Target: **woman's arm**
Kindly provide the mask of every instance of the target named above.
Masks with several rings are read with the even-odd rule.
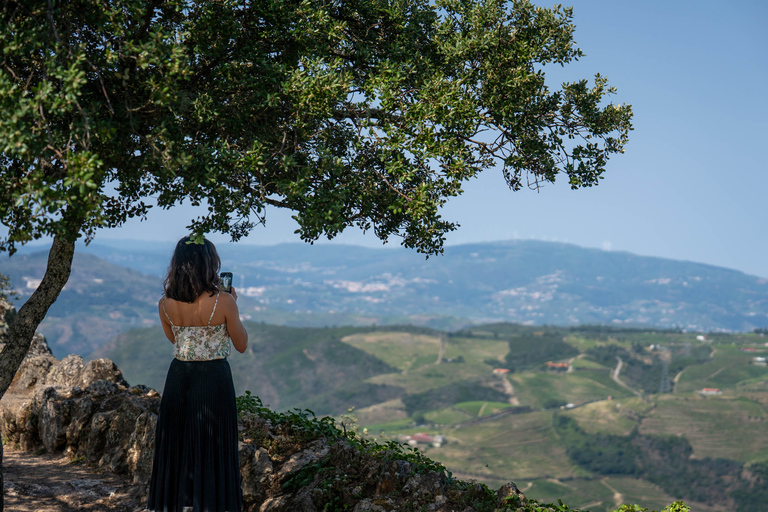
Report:
[[[158,311],[162,326],[166,336],[173,345],[175,343],[175,339],[173,331],[165,312],[164,313],[163,304],[164,298],[159,300],[158,307]]]
[[[237,295],[233,286],[230,293],[224,293],[220,296],[219,303],[219,307],[223,307],[223,311],[225,316],[228,334],[236,350],[243,354],[247,348],[248,336],[247,332],[240,319],[239,310],[236,303]]]

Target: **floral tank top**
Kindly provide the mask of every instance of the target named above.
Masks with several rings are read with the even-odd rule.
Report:
[[[165,310],[165,299],[163,299],[163,310],[171,326],[175,337],[174,350],[174,357],[182,361],[203,361],[221,359],[228,357],[231,351],[229,338],[226,323],[213,326],[210,325],[218,303],[219,294],[218,294],[207,326],[175,326]]]

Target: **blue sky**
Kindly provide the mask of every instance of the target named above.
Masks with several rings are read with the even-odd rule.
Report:
[[[506,189],[501,172],[491,170],[466,185],[464,195],[450,201],[442,215],[461,224],[461,228],[448,236],[447,244],[530,238],[713,264],[768,277],[768,240],[766,236],[768,177],[767,167],[768,103],[765,91],[768,78],[768,1],[668,1],[574,0],[575,40],[587,56],[565,68],[546,68],[551,88],[565,80],[592,78],[598,71],[619,89],[612,101],[632,104],[635,116],[627,152],[610,161],[602,184],[591,189],[571,191],[566,183],[514,193]],[[129,222],[125,227],[102,232],[96,239],[121,238],[178,240],[194,212],[184,207],[167,212],[153,212],[149,222]],[[258,227],[244,243],[263,244],[298,241],[289,212],[271,210],[266,228]],[[382,246],[373,235],[348,230],[333,242]]]

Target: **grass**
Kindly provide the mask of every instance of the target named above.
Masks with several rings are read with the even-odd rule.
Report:
[[[479,362],[468,361],[463,363],[443,363],[438,365],[433,362],[407,372],[383,374],[369,378],[368,382],[402,387],[409,394],[419,393],[457,382],[468,380],[476,381],[481,380],[493,381],[494,377],[489,366]]]
[[[507,340],[474,338],[450,337],[448,345],[449,354],[452,347],[456,349],[459,355],[468,361],[475,361],[498,360],[501,364],[509,351],[509,344]]]
[[[398,398],[377,404],[374,404],[364,408],[358,409],[354,412],[358,419],[358,423],[363,426],[385,424],[402,420],[412,421],[407,416],[402,399]]]
[[[494,414],[512,406],[507,403],[488,401],[472,401],[459,403],[433,411],[427,412],[424,416],[427,421],[433,424],[442,426],[451,425],[467,421]]]
[[[402,418],[388,422],[368,425],[364,423],[360,423],[361,427],[367,428],[369,432],[373,434],[383,433],[393,433],[402,431],[413,426],[413,421],[409,418]]]
[[[605,342],[594,339],[584,337],[575,335],[569,335],[564,337],[564,341],[569,344],[573,346],[579,350],[583,352],[591,348],[593,348],[599,345],[605,344]]]
[[[446,407],[438,410],[429,412],[424,415],[426,420],[437,425],[453,425],[465,421],[473,419],[474,416],[466,412],[455,407]]]
[[[564,449],[557,441],[552,422],[552,413],[547,411],[537,411],[529,413],[509,415],[496,419],[455,429],[437,428],[434,433],[441,433],[447,437],[448,443],[440,448],[428,448],[428,456],[443,463],[455,473],[468,475],[486,483],[493,484],[500,480],[517,482],[546,477],[565,478],[585,475],[585,471],[572,465]]]
[[[611,368],[594,361],[581,357],[577,357],[572,361],[571,365],[574,370],[581,370],[585,369],[590,370],[610,370]]]
[[[647,413],[640,425],[639,433],[662,436],[677,435],[685,436],[692,445],[695,457],[727,458],[744,462],[768,459],[768,415],[762,405],[746,398],[734,399],[722,397],[679,396],[663,395],[656,398],[656,407]]]
[[[584,430],[589,433],[601,433],[619,435],[629,435],[634,427],[639,425],[642,415],[652,408],[652,404],[646,402],[639,398],[634,397],[617,400],[595,402],[562,413],[575,419]]]
[[[755,354],[741,352],[736,345],[717,345],[711,360],[703,364],[687,367],[680,375],[674,391],[679,392],[695,391],[705,387],[714,387],[722,389],[736,386],[742,383],[753,383],[768,379],[768,366],[758,366],[750,364]]]
[[[667,494],[657,486],[645,480],[627,477],[584,478],[562,480],[548,479],[542,479],[531,481],[529,487],[518,482],[527,497],[537,499],[540,503],[555,502],[560,499],[572,507],[591,512],[607,512],[615,510],[621,504],[633,504],[652,510],[661,510],[676,499]],[[697,504],[693,509],[697,512],[726,512],[724,508]]]
[[[402,371],[407,371],[436,361],[441,345],[441,340],[439,336],[401,332],[372,332],[368,333],[354,334],[341,338],[342,342],[364,351],[380,359],[389,365]]]
[[[754,354],[739,351],[739,345],[719,343],[711,361],[687,367],[680,376],[674,395],[652,395],[655,404],[638,399],[610,379],[610,367],[576,356],[568,373],[533,371],[512,373],[507,376],[521,405],[533,407],[533,412],[509,415],[456,428],[459,424],[509,408],[503,396],[460,396],[424,407],[414,413],[425,425],[416,425],[407,412],[402,398],[445,386],[472,383],[502,391],[502,380],[490,370],[502,365],[509,350],[508,337],[521,335],[511,326],[509,332],[444,335],[447,342],[443,363],[436,364],[442,335],[426,329],[360,329],[352,328],[306,329],[248,324],[251,341],[247,354],[230,358],[237,388],[251,388],[267,401],[282,408],[298,405],[312,408],[320,414],[338,414],[350,405],[357,405],[358,424],[372,435],[393,438],[398,434],[422,431],[447,436],[448,443],[439,448],[425,447],[426,455],[446,465],[459,478],[474,478],[495,488],[512,479],[530,496],[548,501],[562,500],[572,506],[596,512],[616,509],[618,493],[624,502],[660,509],[674,500],[650,483],[632,478],[599,478],[571,462],[552,424],[552,410],[535,410],[554,400],[580,405],[574,409],[557,412],[574,418],[587,433],[627,435],[636,427],[645,435],[684,435],[693,447],[695,457],[721,457],[747,462],[768,460],[768,368],[749,365]],[[114,354],[133,361],[117,361],[130,382],[159,382],[161,386],[173,348],[158,328],[133,331],[133,343],[120,345]],[[633,342],[669,344],[674,335],[631,333],[618,340],[607,335],[595,340],[583,332],[567,335],[565,341],[581,350],[612,343],[627,347]],[[724,396],[703,398],[691,392],[702,387],[720,387]],[[694,510],[706,512],[711,509],[697,506]]]
[[[497,413],[504,409],[511,407],[509,403],[486,401],[473,401],[471,402],[465,402],[456,404],[454,408],[464,411],[472,417],[479,417],[486,416]]]
[[[616,504],[613,498],[614,493],[602,484],[600,480],[586,479],[569,480],[565,482],[549,479],[534,480],[531,487],[525,492],[526,496],[537,499],[542,503],[557,503],[558,498],[572,507],[580,508],[588,506],[590,512],[607,512],[616,509]]]
[[[611,380],[608,370],[583,370],[569,373],[560,373],[530,372],[514,374],[509,378],[522,405],[528,405],[535,408],[543,407],[545,403],[551,400],[562,400],[569,403],[580,404],[593,401],[604,400],[609,396],[614,397],[624,397],[630,394]]]
[[[622,503],[631,504],[636,504],[651,510],[661,510],[668,505],[673,502],[676,498],[667,494],[660,488],[654,484],[644,480],[626,477],[608,477],[602,480],[608,485],[622,495]],[[697,506],[695,510],[703,512],[711,509]]]
[[[434,364],[437,360],[441,344],[440,336],[394,331],[376,331],[367,333],[355,334],[344,337],[341,341],[366,352],[384,361],[391,366],[408,373],[421,367]],[[497,360],[500,364],[504,362],[504,358],[509,351],[509,345],[506,340],[457,337],[446,337],[446,349],[442,359],[462,359],[467,362],[482,362],[488,360]]]

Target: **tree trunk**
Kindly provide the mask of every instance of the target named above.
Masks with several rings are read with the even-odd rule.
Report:
[[[27,301],[23,304],[10,324],[8,330],[8,340],[0,355],[0,399],[9,387],[20,365],[27,353],[37,328],[69,279],[75,246],[74,239],[70,240],[60,235],[56,235],[49,253],[47,268],[41,283]],[[0,512],[4,510],[3,500],[2,455],[2,443],[0,443]]]
[[[12,381],[31,344],[35,331],[44,318],[49,308],[56,300],[59,294],[69,279],[75,246],[74,240],[68,240],[58,234],[54,239],[49,255],[46,272],[39,286],[25,303],[21,307],[9,325],[8,334],[8,342],[0,354],[0,399],[4,395]]]

